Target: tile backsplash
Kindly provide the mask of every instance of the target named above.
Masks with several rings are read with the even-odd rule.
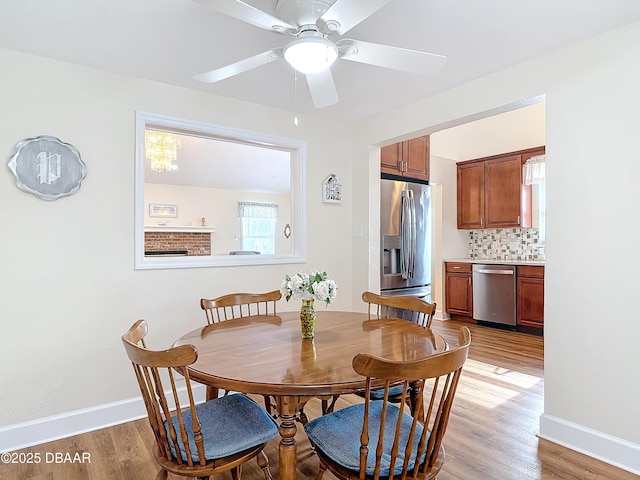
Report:
[[[507,260],[544,260],[544,244],[540,244],[539,231],[535,228],[507,228],[503,229],[494,229],[472,230],[469,233],[469,257],[476,259]]]

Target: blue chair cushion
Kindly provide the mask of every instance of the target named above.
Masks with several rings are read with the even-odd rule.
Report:
[[[400,397],[403,389],[403,385],[397,385],[389,387],[389,397]],[[370,395],[371,400],[379,400],[383,399],[384,395],[384,388],[379,389],[371,390]]]
[[[304,428],[309,438],[317,448],[328,457],[344,467],[356,472],[360,470],[360,438],[363,426],[364,414],[364,404],[357,404],[320,417],[309,422]],[[366,475],[373,475],[375,467],[375,453],[379,436],[380,423],[383,401],[371,401],[369,409],[369,440],[366,470]],[[383,455],[381,461],[380,477],[386,477],[390,475],[391,468],[389,452],[392,446],[399,412],[401,411],[396,405],[388,403],[384,434]],[[401,473],[404,460],[404,453],[409,438],[412,421],[412,417],[407,412],[403,412],[398,455],[393,470],[393,476]],[[418,443],[423,430],[422,424],[418,424],[414,437],[412,451],[409,461],[409,471],[413,468],[416,462]],[[424,453],[420,462],[424,461]]]
[[[267,442],[278,435],[278,429],[275,422],[262,407],[244,395],[240,394],[231,394],[195,406],[204,439],[205,459],[208,461],[228,456]],[[183,412],[184,423],[189,436],[189,444],[193,462],[198,464],[199,458],[193,435],[191,410]],[[178,437],[178,444],[183,462],[188,460],[180,434],[178,418],[174,414],[172,421]],[[166,429],[172,455],[176,457],[175,448],[169,436],[168,425],[165,419],[164,425]]]

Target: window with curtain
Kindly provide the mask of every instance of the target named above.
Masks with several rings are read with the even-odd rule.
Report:
[[[253,202],[239,202],[238,209],[238,214],[241,220],[241,230],[242,250],[258,251],[262,254],[275,254],[276,232],[276,224],[278,216],[278,205],[273,203]]]
[[[530,158],[525,162],[524,167],[524,184],[526,185],[545,184],[545,169],[546,155],[538,155]]]
[[[539,237],[541,243],[545,243],[546,232],[545,223],[546,212],[545,189],[545,171],[546,155],[539,155],[530,158],[524,163],[523,170],[524,184],[532,186],[533,197],[537,210]]]

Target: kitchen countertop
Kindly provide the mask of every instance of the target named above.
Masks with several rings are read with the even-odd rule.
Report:
[[[473,264],[485,264],[508,265],[514,265],[518,266],[521,265],[542,266],[546,265],[544,260],[500,260],[477,258],[454,258],[452,259],[445,259],[444,262],[472,263]]]

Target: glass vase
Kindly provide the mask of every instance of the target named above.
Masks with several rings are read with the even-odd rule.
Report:
[[[316,312],[314,302],[314,298],[309,300],[302,300],[302,304],[300,312],[301,330],[301,335],[303,339],[314,338],[314,334],[316,319]]]

